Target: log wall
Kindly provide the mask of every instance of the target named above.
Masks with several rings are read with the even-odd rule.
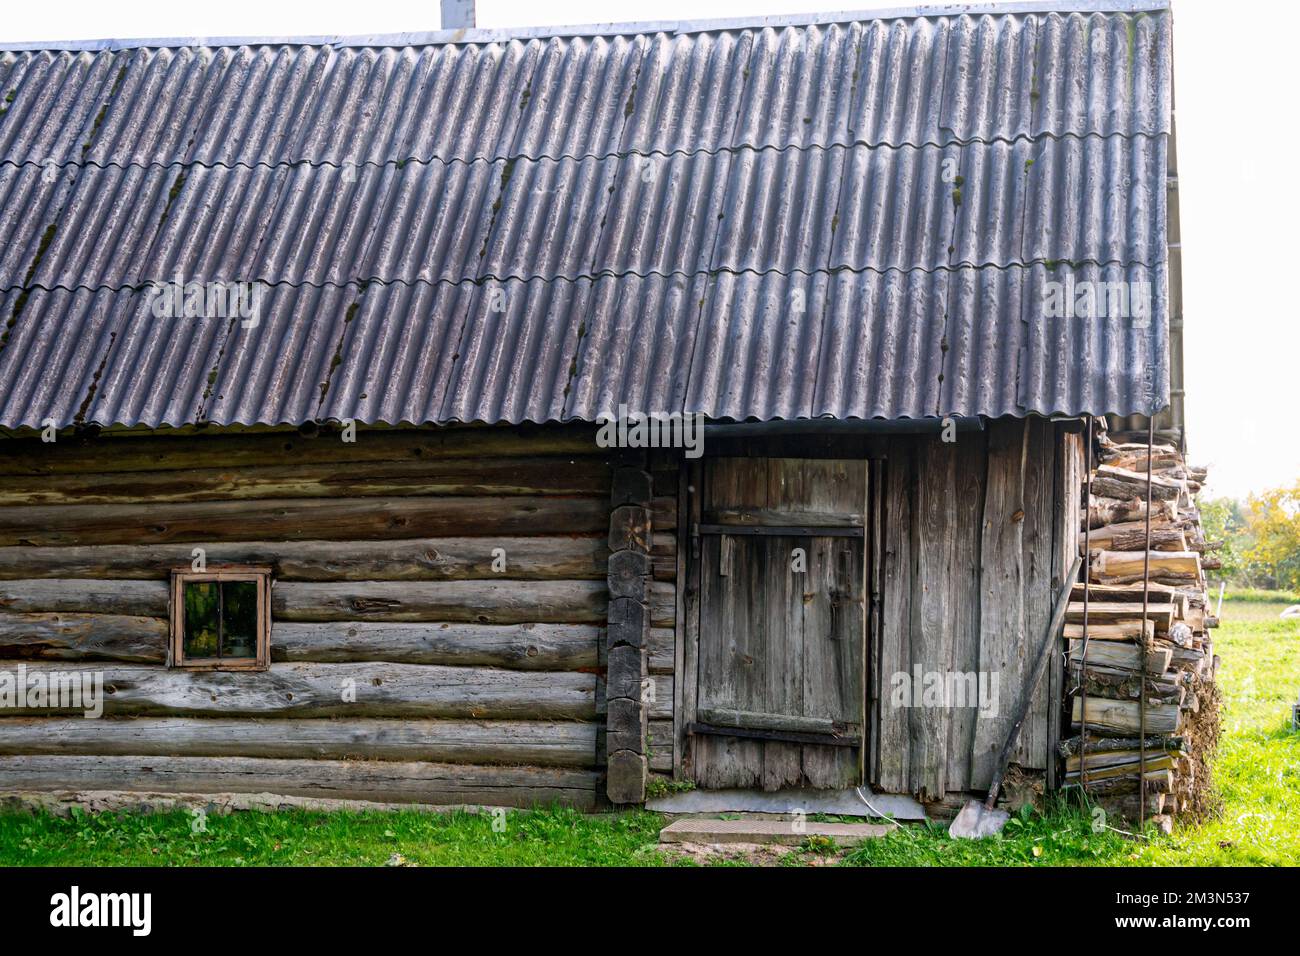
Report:
[[[602,788],[604,697],[602,653],[606,615],[611,462],[588,428],[468,428],[359,431],[353,444],[327,433],[310,439],[293,432],[113,436],[0,440],[0,671],[103,673],[105,715],[96,721],[51,710],[0,709],[0,790],[114,790],[185,793],[240,792],[392,802],[596,805]],[[271,666],[269,673],[197,672],[166,668],[168,571],[191,564],[193,548],[205,548],[208,567],[228,562],[273,568]],[[655,538],[650,662],[661,675],[672,639],[672,544]],[[650,707],[654,733],[671,723],[672,678],[667,679],[668,704]],[[504,553],[505,571],[493,569],[497,548]]]
[[[102,671],[108,692],[103,720],[11,710],[0,715],[0,789],[74,788],[287,793],[295,796],[431,803],[475,802],[599,804],[606,774],[608,573],[612,531],[611,460],[584,427],[362,430],[355,444],[287,432],[4,441],[0,450],[0,668]],[[708,454],[871,458],[879,498],[877,595],[868,654],[869,782],[883,790],[931,798],[985,786],[1072,549],[1068,516],[1077,513],[1082,466],[1079,436],[1042,420],[1007,420],[943,443],[931,436],[714,441]],[[686,582],[692,479],[701,464],[654,449],[645,458],[651,481],[645,759],[651,775],[692,775],[684,718],[693,706],[692,677],[680,637],[692,600]],[[189,564],[194,547],[206,548],[208,563],[266,564],[274,568],[272,666],[266,675],[166,670],[167,571]],[[997,671],[1000,716],[888,706],[889,676],[917,667],[943,671]],[[1047,756],[1059,730],[1047,701],[1061,699],[1061,667],[1054,665],[1039,691],[1016,758],[1023,767],[1054,770]],[[493,548],[506,553],[506,572],[493,571]]]

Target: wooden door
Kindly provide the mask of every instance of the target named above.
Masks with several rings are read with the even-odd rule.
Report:
[[[695,781],[702,787],[846,787],[862,781],[866,627],[864,588],[867,463],[863,461],[741,458],[706,461],[697,543],[699,584],[698,666],[694,721],[688,727]]]

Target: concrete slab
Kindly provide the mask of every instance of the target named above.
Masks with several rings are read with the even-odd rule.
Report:
[[[797,831],[792,821],[752,820],[685,819],[676,821],[660,832],[660,843],[726,844],[731,843],[757,844],[800,845],[815,836],[833,838],[838,846],[854,846],[868,839],[884,836],[894,828],[886,824],[850,823],[805,823]]]
[[[695,790],[677,793],[647,801],[646,808],[657,812],[690,814],[723,813],[817,814],[871,818],[890,817],[901,821],[926,819],[925,811],[921,804],[910,797],[893,794],[875,794],[863,786],[861,798],[854,789],[836,790],[791,789],[769,792],[750,790]]]

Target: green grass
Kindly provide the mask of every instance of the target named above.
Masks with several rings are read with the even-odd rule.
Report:
[[[658,815],[641,812],[586,816],[569,809],[506,813],[502,832],[495,832],[492,814],[415,812],[325,813],[290,811],[271,813],[249,812],[206,816],[206,832],[195,832],[189,812],[148,815],[105,814],[60,818],[44,815],[7,815],[0,818],[0,863],[12,865],[129,865],[278,866],[282,865],[565,866],[663,865],[656,843],[661,821]]]
[[[1300,621],[1277,618],[1288,599],[1265,603],[1250,596],[1242,600],[1229,596],[1224,601],[1221,626],[1215,634],[1215,653],[1223,660],[1218,674],[1224,694],[1223,733],[1214,778],[1224,805],[1215,818],[1202,826],[1177,829],[1173,835],[1134,840],[1109,831],[1094,834],[1090,818],[1080,808],[1059,803],[1042,813],[1032,812],[1012,821],[1000,838],[980,841],[951,841],[942,827],[909,828],[863,845],[845,858],[849,864],[874,865],[1290,865],[1300,864],[1300,735],[1291,730],[1290,712],[1300,690]]]
[[[1230,603],[1239,609],[1242,603],[1252,603],[1279,604],[1278,612],[1284,607],[1300,602],[1300,596],[1284,591],[1247,588],[1226,588],[1225,593],[1225,610]],[[1218,587],[1215,583],[1209,587],[1209,595],[1213,606],[1218,603]]]
[[[1225,695],[1224,734],[1215,775],[1224,808],[1210,823],[1162,836],[1134,840],[1108,830],[1095,832],[1089,814],[1058,799],[1041,811],[1026,811],[1011,820],[1001,837],[979,841],[952,841],[941,826],[909,826],[844,854],[821,844],[771,854],[763,861],[796,866],[838,861],[848,865],[1294,865],[1300,862],[1300,735],[1290,730],[1290,707],[1300,690],[1300,622],[1276,617],[1291,600],[1278,594],[1273,601],[1229,594],[1214,648],[1223,661],[1219,674]],[[0,815],[0,865],[377,865],[654,866],[680,862],[655,844],[663,819],[655,813],[637,812],[588,816],[560,809],[504,815],[504,830],[496,833],[492,814],[248,812],[206,818],[206,831],[194,832],[189,813],[60,817],[12,813]],[[733,854],[707,860],[712,865],[741,865],[748,861]]]

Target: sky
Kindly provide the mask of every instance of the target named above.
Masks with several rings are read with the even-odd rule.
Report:
[[[1291,226],[1300,220],[1300,184],[1293,164],[1300,156],[1300,125],[1292,121],[1295,54],[1290,0],[1175,0],[1175,103],[1184,289],[1186,412],[1189,459],[1211,468],[1207,494],[1238,496],[1300,481],[1300,431],[1285,408],[1300,383],[1300,310],[1289,292]],[[263,0],[224,0],[213,4],[87,0],[64,0],[57,4],[10,4],[0,25],[0,41],[130,37],[348,35],[439,29],[438,0],[416,3],[397,0],[274,2]],[[514,0],[478,0],[478,26],[503,27],[752,16],[836,9],[834,4],[809,0],[553,0],[543,3]],[[846,0],[848,9],[897,8],[903,0]]]

